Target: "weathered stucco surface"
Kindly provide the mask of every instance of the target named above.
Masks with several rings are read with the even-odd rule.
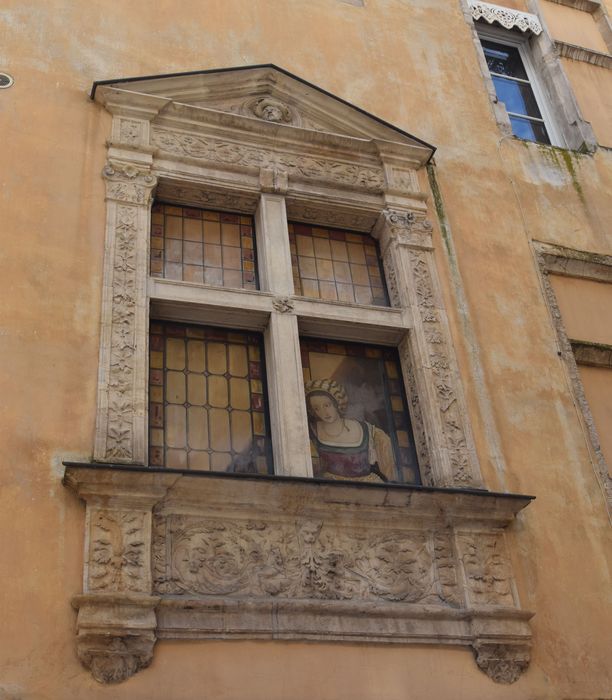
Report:
[[[4,132],[2,189],[3,247],[0,345],[2,412],[0,518],[3,622],[0,697],[12,700],[138,698],[349,698],[545,699],[609,697],[612,680],[610,660],[610,530],[604,502],[568,383],[529,243],[532,239],[611,255],[612,152],[577,155],[501,137],[483,84],[470,34],[458,2],[371,0],[364,8],[333,0],[292,1],[156,2],[154,10],[145,1],[72,4],[53,0],[46,2],[5,2],[0,12],[0,67],[15,77],[13,88],[0,92],[0,122]],[[537,499],[510,530],[509,545],[523,607],[535,610],[532,661],[529,669],[514,686],[497,686],[476,668],[467,650],[292,642],[160,642],[151,668],[119,686],[101,687],[77,661],[74,640],[75,615],[68,600],[81,590],[84,507],[61,486],[61,459],[91,459],[94,432],[104,232],[104,184],[101,177],[111,117],[86,96],[93,80],[272,62],[437,146],[435,171],[445,227],[434,219],[434,244],[485,484],[489,489],[534,494]],[[609,125],[601,124],[598,140],[610,145]]]

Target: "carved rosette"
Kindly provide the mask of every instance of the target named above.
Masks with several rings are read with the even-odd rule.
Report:
[[[442,444],[444,449],[430,455],[435,484],[464,487],[480,485],[479,469],[466,412],[446,315],[442,304],[431,240],[433,226],[416,212],[387,210],[381,214],[375,233],[379,237],[383,255],[383,263],[391,300],[394,306],[408,306],[413,309],[414,329],[410,335],[410,341],[401,345],[402,366],[419,368],[419,377],[407,382],[411,391],[429,397],[431,408],[425,416],[425,430],[437,436],[435,444]],[[427,441],[421,438],[420,442],[422,451]],[[410,379],[412,372],[405,370],[404,375]],[[417,409],[412,415],[419,417]]]
[[[146,256],[149,224],[149,205],[156,180],[147,170],[128,163],[109,161],[103,172],[107,182],[107,245],[105,265],[105,284],[102,315],[101,367],[104,373],[104,381],[100,384],[95,457],[100,461],[121,462],[144,462],[144,434],[144,426],[135,423],[144,419],[144,369],[146,365],[145,351],[137,342],[139,327],[146,325],[146,263],[141,259]]]

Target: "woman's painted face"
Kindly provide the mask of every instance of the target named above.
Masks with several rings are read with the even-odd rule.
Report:
[[[316,395],[309,398],[310,407],[317,419],[327,423],[332,423],[340,417],[335,403],[328,395]]]

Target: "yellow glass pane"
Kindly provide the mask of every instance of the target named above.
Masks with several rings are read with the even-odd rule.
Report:
[[[298,235],[296,237],[297,249],[300,256],[304,255],[307,256],[314,256],[314,251],[312,238],[307,236]]]
[[[386,372],[388,377],[392,379],[398,378],[398,374],[397,367],[395,363],[390,361],[386,361],[385,364]]]
[[[206,403],[206,385],[205,376],[202,374],[189,373],[187,380],[187,399],[190,404],[203,405]]]
[[[195,451],[191,451],[188,456],[189,468],[193,469],[204,470],[210,470],[210,459],[208,453],[204,452]]]
[[[262,436],[266,434],[264,414],[259,412],[253,412],[252,415],[253,430],[256,435]]]
[[[207,347],[208,360],[207,369],[210,372],[214,374],[223,374],[227,371],[226,352],[226,348],[225,344],[210,342]]]
[[[163,353],[158,351],[152,351],[150,354],[150,368],[163,369]]]
[[[331,250],[329,241],[321,238],[313,238],[315,257],[323,259],[331,260]]]
[[[391,401],[392,409],[395,411],[403,411],[403,403],[401,397],[397,396],[393,396],[391,397]]]
[[[224,471],[230,466],[232,459],[231,454],[227,453],[216,453],[211,455],[211,470],[220,471]]]
[[[254,361],[259,361],[261,356],[259,347],[252,345],[248,347],[248,352],[249,360]]]
[[[186,443],[186,410],[183,406],[177,405],[168,405],[166,408],[166,432],[167,446],[172,447],[184,447]]]
[[[165,223],[165,228],[164,230],[166,238],[182,238],[182,223],[183,221],[181,217],[167,216]]]
[[[182,372],[172,371],[168,371],[166,377],[166,398],[169,403],[178,404],[183,404],[186,399],[185,380],[185,376]]]
[[[351,302],[355,302],[354,289],[352,284],[337,283],[338,298],[340,301]]]
[[[150,444],[153,446],[163,446],[164,442],[164,431],[161,429],[151,429],[150,434]]]
[[[240,248],[231,247],[227,246],[222,246],[223,267],[226,269],[236,270],[240,270],[242,265],[241,254]]]
[[[331,260],[317,260],[317,275],[319,279],[324,280],[334,280],[334,274],[333,265]]]
[[[166,453],[166,466],[171,468],[186,469],[187,467],[187,454],[184,450],[180,450],[168,449]]]
[[[320,281],[319,286],[321,298],[327,300],[337,300],[337,293],[335,285],[333,282],[328,282]]]
[[[208,400],[211,406],[222,408],[226,408],[228,405],[228,383],[226,378],[222,376],[213,376],[208,376]]]
[[[236,377],[242,377],[248,375],[248,369],[247,350],[245,346],[239,345],[229,345],[229,370],[230,374]]]
[[[163,387],[159,386],[150,386],[149,395],[150,401],[155,402],[163,402]]]
[[[345,242],[332,240],[330,242],[333,260],[346,262],[348,259],[348,254],[346,244]]]
[[[314,258],[304,257],[299,257],[299,266],[300,274],[302,278],[316,279],[317,275],[316,262]]]
[[[367,267],[364,265],[359,265],[351,264],[351,272],[353,283],[357,285],[369,285],[369,277]]]
[[[184,340],[176,338],[167,338],[166,343],[166,365],[168,369],[184,370],[185,366],[185,345]]]
[[[350,273],[350,268],[347,262],[334,262],[334,272],[336,281],[344,283],[351,283],[352,281]]]
[[[202,221],[195,219],[184,219],[184,236],[185,240],[190,241],[202,241]]]
[[[356,263],[365,265],[366,262],[363,247],[361,244],[353,243],[347,243],[348,255],[350,263]]]
[[[223,223],[221,228],[222,240],[222,244],[225,246],[240,246],[240,229],[239,225],[235,224]]]
[[[215,244],[219,245],[221,241],[220,232],[220,226],[219,222],[204,220],[203,223],[203,238],[205,243]]]
[[[250,407],[250,400],[249,381],[246,379],[230,378],[230,389],[231,405],[233,409],[239,409],[248,410]]]
[[[204,343],[200,341],[190,340],[187,343],[188,368],[190,372],[203,372],[205,368]]]
[[[372,304],[373,300],[372,289],[368,286],[362,286],[356,285],[354,289],[355,291],[356,302],[362,304]]]
[[[409,441],[409,436],[407,432],[406,431],[398,430],[396,434],[397,436],[398,443],[400,447],[409,447],[410,442]]]
[[[254,393],[262,394],[263,392],[263,388],[261,380],[253,379],[252,379],[250,383],[251,387],[251,392]]]
[[[251,417],[249,412],[245,411],[238,411],[234,410],[231,414],[231,425],[232,447],[235,452],[242,452],[250,448],[252,442],[251,423]]]
[[[190,407],[188,410],[188,442],[191,449],[204,449],[208,448],[208,418],[206,409],[199,407]]]
[[[210,435],[210,441],[212,449],[218,452],[230,451],[230,432],[229,415],[227,411],[220,409],[212,408],[209,413]]]
[[[306,279],[302,279],[302,290],[303,296],[314,298],[318,298],[321,296],[319,292],[319,286],[318,281]]]

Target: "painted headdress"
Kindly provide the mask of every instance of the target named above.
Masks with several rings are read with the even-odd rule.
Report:
[[[305,385],[306,400],[309,413],[311,412],[308,400],[309,396],[315,395],[326,394],[331,397],[336,405],[340,415],[344,417],[348,404],[348,399],[344,387],[336,381],[329,379],[318,379],[307,382]]]

